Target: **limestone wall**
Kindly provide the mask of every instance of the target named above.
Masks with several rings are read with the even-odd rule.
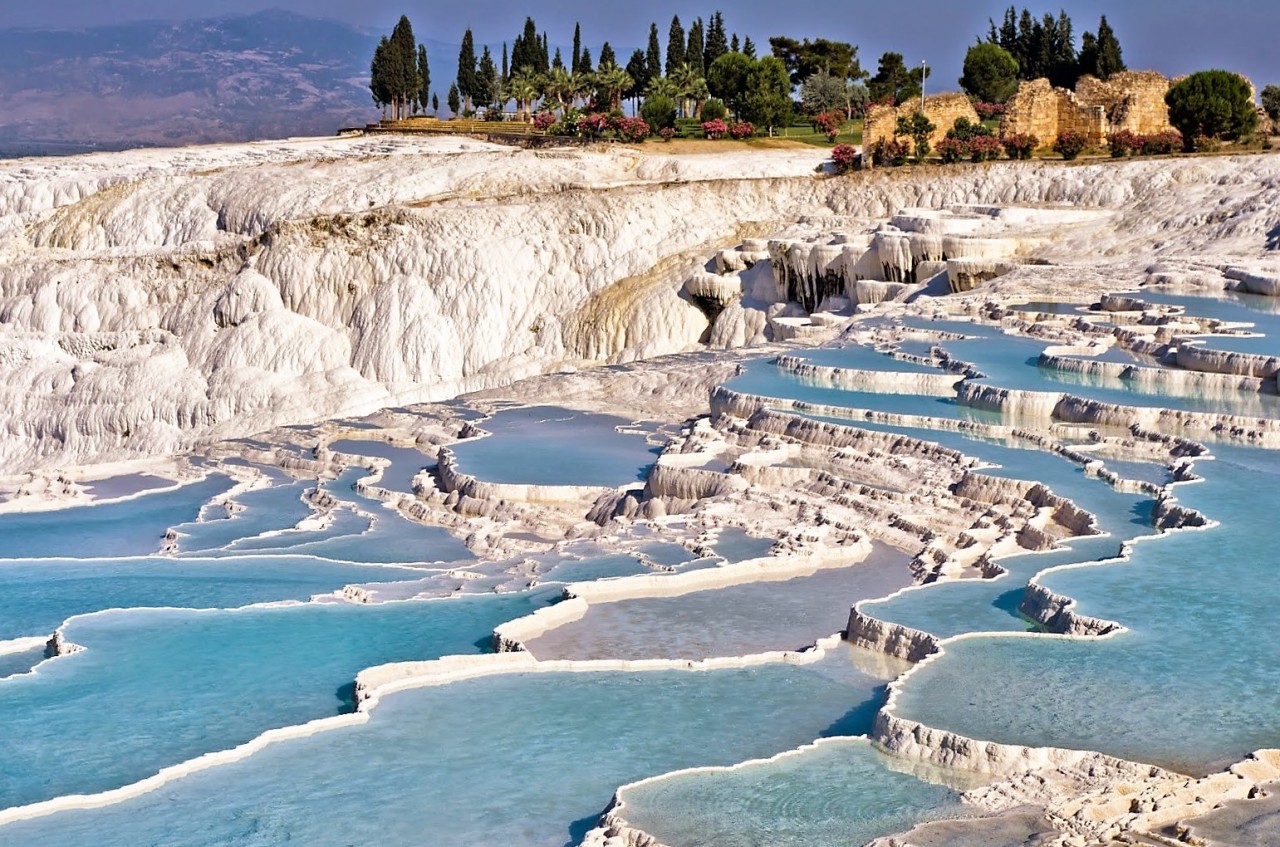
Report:
[[[1108,134],[1125,129],[1141,134],[1151,134],[1171,129],[1164,97],[1170,85],[1169,79],[1153,71],[1125,71],[1103,81],[1088,75],[1081,77],[1074,91],[1052,87],[1047,79],[1024,81],[1008,106],[1002,126],[1002,134],[1029,134],[1037,137],[1042,148],[1051,147],[1056,136],[1065,131],[1083,132],[1094,146],[1104,145]]]
[[[931,146],[936,147],[959,117],[965,117],[976,124],[979,120],[977,114],[967,96],[959,93],[944,93],[925,97],[924,113],[936,127],[930,138]],[[892,140],[895,136],[896,125],[898,117],[909,117],[920,110],[920,100],[914,99],[897,107],[885,106],[870,106],[866,115],[863,137],[864,150],[868,150],[879,140]]]

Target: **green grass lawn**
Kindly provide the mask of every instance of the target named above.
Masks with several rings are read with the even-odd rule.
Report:
[[[847,144],[858,145],[862,143],[863,120],[854,120],[844,124],[841,131],[834,142],[829,141],[825,135],[814,132],[809,124],[797,125],[777,130],[777,137],[783,137],[804,143],[822,147],[833,147],[838,144]]]

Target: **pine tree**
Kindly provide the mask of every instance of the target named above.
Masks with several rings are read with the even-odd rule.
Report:
[[[732,35],[730,43],[730,52],[737,53],[742,51],[738,34],[735,31]]]
[[[701,18],[697,18],[690,26],[688,33],[688,38],[686,50],[686,62],[699,77],[704,76],[705,70],[703,63],[704,39],[704,24]]]
[[[709,68],[715,60],[729,51],[729,46],[727,42],[722,13],[717,10],[711,17],[708,25],[703,56],[704,69]]]
[[[757,52],[756,47],[750,36],[746,36],[742,46],[742,52],[750,58],[755,59],[757,56]]]
[[[476,69],[477,63],[472,32],[469,27],[464,34],[458,58],[457,87],[462,99],[462,106],[466,112],[472,111],[477,92],[478,82]]]
[[[662,76],[663,67],[658,32],[656,23],[651,23],[646,54],[646,89],[650,82]]]
[[[678,16],[674,16],[669,28],[669,35],[665,65],[665,75],[670,76],[674,70],[686,63],[686,57],[685,32]]]
[[[575,23],[572,52],[572,61],[571,68],[576,74],[581,66],[582,51],[580,23]]]
[[[1100,21],[1097,36],[1097,52],[1096,75],[1100,78],[1105,80],[1114,74],[1125,71],[1126,67],[1122,57],[1121,46],[1104,14]]]
[[[618,66],[616,54],[610,43],[606,41],[602,47],[598,67],[602,68],[612,66]]]
[[[426,46],[419,43],[417,54],[417,69],[418,85],[417,102],[423,112],[427,109],[430,97],[430,71]]]

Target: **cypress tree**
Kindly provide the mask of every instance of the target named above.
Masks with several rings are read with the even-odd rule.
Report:
[[[439,110],[439,99],[437,94],[433,94],[431,98],[431,104],[433,113],[438,116]]]
[[[628,97],[635,97],[646,88],[649,82],[648,69],[644,52],[637,48],[632,54],[625,69],[634,82],[632,88],[628,93]]]
[[[383,36],[375,49],[370,68],[370,88],[374,103],[382,109],[384,120],[387,116],[386,107],[391,103],[392,97],[389,79],[390,43],[387,37]]]
[[[730,45],[730,52],[735,52],[733,53],[741,52],[740,40],[738,35],[736,32],[732,34]]]
[[[594,65],[591,53],[589,48],[583,48],[579,57],[579,64],[572,69],[575,74],[591,74],[594,70]]]
[[[501,79],[505,81],[509,80],[511,75],[509,66],[507,45],[504,41],[503,45],[501,61]]]
[[[476,69],[477,63],[474,47],[474,39],[471,29],[467,28],[464,34],[458,58],[457,87],[463,99],[462,104],[466,111],[471,111],[477,91],[478,82]]]
[[[606,41],[602,47],[598,67],[604,68],[605,67],[618,65],[616,54],[610,43]]]
[[[704,37],[704,25],[702,19],[698,17],[691,25],[688,32],[688,40],[686,50],[686,61],[698,76],[705,76],[705,69],[703,65]]]
[[[564,69],[565,67],[559,46],[557,47],[551,65],[552,69]]]
[[[1126,67],[1122,57],[1121,46],[1112,29],[1103,14],[1098,28],[1097,39],[1097,59],[1096,68],[1098,77],[1105,80],[1114,74],[1125,71]]]
[[[572,63],[571,67],[576,74],[582,66],[582,50],[580,24],[575,22],[572,52]]]
[[[430,71],[426,46],[419,43],[417,55],[417,72],[419,88],[418,87],[417,101],[423,112],[427,109],[430,97]]]
[[[539,73],[544,74],[550,70],[551,65],[549,59],[549,42],[545,30],[541,37],[541,46],[539,56],[539,65],[538,69]]]
[[[490,107],[496,98],[497,68],[487,45],[483,49],[476,76],[476,87],[473,93],[475,104]]]
[[[685,49],[685,32],[678,16],[673,16],[669,29],[669,35],[665,65],[665,74],[670,77],[674,70],[686,62]]]
[[[456,83],[450,86],[447,98],[447,103],[453,116],[460,114],[461,104],[458,87]]]
[[[703,55],[703,67],[708,69],[715,60],[729,51],[729,46],[727,42],[722,13],[717,10],[711,17],[708,25]]]
[[[402,15],[394,29],[389,42],[388,63],[389,70],[388,79],[394,118],[402,119],[408,116],[419,91],[416,42],[414,38],[411,25],[407,17]]]
[[[658,31],[656,23],[651,23],[646,54],[646,87],[649,82],[662,76],[663,66]]]
[[[1092,75],[1099,78],[1097,40],[1092,32],[1087,31],[1082,34],[1081,48],[1078,57],[1078,70],[1080,75]]]
[[[515,72],[523,68],[528,68],[533,71],[538,71],[540,67],[541,45],[534,21],[531,17],[527,17],[521,34],[516,37],[511,54],[511,71]]]
[[[750,36],[746,36],[742,46],[742,52],[748,57],[753,59],[757,58],[757,52],[756,47]]]

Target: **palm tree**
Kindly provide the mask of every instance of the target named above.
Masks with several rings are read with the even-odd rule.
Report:
[[[554,100],[562,114],[566,107],[572,100],[576,91],[577,85],[574,75],[564,68],[551,68],[544,80],[544,92],[548,100]]]
[[[584,108],[587,106],[589,97],[595,89],[595,74],[592,72],[581,72],[573,75],[574,82],[573,99],[575,104],[580,100]]]
[[[691,114],[690,101],[699,82],[705,87],[705,82],[697,72],[686,62],[673,69],[670,78],[676,90],[682,116],[688,118]]]
[[[651,80],[644,93],[646,97],[655,96],[665,96],[675,100],[678,96],[679,92],[675,84],[667,77],[656,77]]]
[[[598,100],[606,102],[608,111],[621,110],[623,94],[633,86],[634,80],[625,70],[615,64],[610,64],[601,68],[595,75],[595,80]]]
[[[698,77],[689,92],[689,96],[693,99],[694,105],[694,116],[700,118],[702,106],[710,97],[709,89],[704,78]]]
[[[510,95],[515,99],[517,108],[517,119],[524,121],[531,120],[533,103],[538,98],[540,91],[539,79],[529,66],[523,66],[512,77],[508,87]]]

